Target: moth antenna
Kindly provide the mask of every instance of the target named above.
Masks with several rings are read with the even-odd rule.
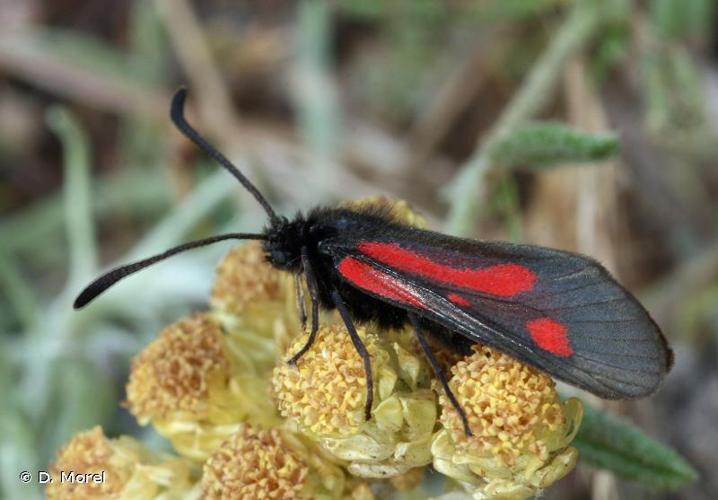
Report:
[[[267,238],[261,234],[237,233],[228,233],[226,234],[213,236],[208,238],[188,242],[169,249],[162,253],[139,261],[118,267],[109,271],[98,278],[88,285],[78,296],[75,300],[73,305],[74,309],[79,309],[83,307],[116,283],[126,277],[154,264],[173,256],[184,251],[222,241],[232,239],[248,239],[261,240]]]
[[[239,169],[220,152],[205,139],[187,122],[184,116],[184,105],[187,92],[185,88],[180,88],[175,94],[172,99],[170,115],[173,122],[180,132],[193,142],[235,177],[250,193],[259,203],[267,213],[272,221],[276,221],[278,217],[272,207],[256,187],[244,176]]]

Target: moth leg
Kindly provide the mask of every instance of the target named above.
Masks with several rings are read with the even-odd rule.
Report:
[[[303,331],[306,329],[307,319],[305,304],[304,291],[301,280],[301,273],[297,273],[294,275],[295,279],[295,287],[297,307],[298,312],[301,326]]]
[[[306,353],[315,341],[319,325],[319,301],[317,284],[306,247],[302,247],[302,260],[304,272],[309,290],[312,310],[312,323],[310,335],[302,348],[289,359],[288,364],[295,365],[300,358]]]
[[[350,335],[351,340],[357,352],[363,360],[365,374],[367,386],[367,393],[365,409],[365,419],[368,420],[371,418],[371,412],[373,404],[373,378],[371,370],[371,358],[366,348],[356,330],[349,312],[340,295],[337,290],[332,290],[331,294],[332,299],[340,314],[345,324]]]
[[[424,334],[421,329],[419,318],[415,315],[409,312],[408,316],[414,328],[415,333],[421,347],[444,391],[449,400],[461,419],[467,436],[472,436],[467,417],[465,412],[454,395],[442,370],[436,358],[432,352]]]

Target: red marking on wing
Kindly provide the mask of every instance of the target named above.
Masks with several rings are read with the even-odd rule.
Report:
[[[380,262],[398,270],[415,274],[444,283],[448,283],[452,285],[498,296],[509,297],[532,289],[537,278],[534,272],[524,266],[511,263],[494,265],[480,269],[459,269],[435,262],[429,258],[405,249],[396,244],[376,242],[364,242],[357,247],[360,252]]]
[[[344,257],[338,266],[340,274],[355,285],[361,288],[387,299],[394,300],[409,305],[421,308],[426,308],[422,300],[418,297],[402,283],[368,264],[356,259],[352,257]]]
[[[460,295],[453,293],[449,293],[447,296],[448,299],[455,304],[462,306],[469,306],[470,302],[464,297]]]
[[[526,325],[534,341],[540,348],[558,356],[567,357],[573,354],[573,350],[570,345],[566,326],[550,318],[544,317],[529,321]]]

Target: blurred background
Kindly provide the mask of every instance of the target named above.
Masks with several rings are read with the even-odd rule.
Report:
[[[649,400],[612,404],[581,395],[591,405],[626,416],[646,433],[678,451],[698,470],[699,478],[670,494],[585,464],[546,493],[551,498],[718,498],[718,263],[718,12],[712,0],[540,0],[412,1],[344,0],[336,2],[137,0],[0,0],[0,396],[0,496],[26,499],[41,493],[17,481],[19,470],[45,470],[56,449],[74,433],[101,423],[107,435],[132,434],[160,449],[166,444],[148,429],[140,428],[120,405],[130,360],[164,325],[205,306],[216,262],[228,247],[220,245],[181,256],[122,283],[87,310],[72,312],[71,302],[81,288],[107,266],[153,254],[178,243],[222,231],[260,229],[266,216],[248,194],[169,125],[168,99],[181,84],[189,88],[188,118],[258,184],[278,210],[287,214],[321,203],[380,194],[407,200],[438,230],[471,237],[528,242],[584,252],[597,258],[646,304],[674,346],[677,362],[661,391]]]

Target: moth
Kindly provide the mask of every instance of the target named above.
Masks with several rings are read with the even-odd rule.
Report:
[[[177,129],[234,176],[265,210],[269,219],[262,233],[228,233],[190,242],[148,258],[110,270],[86,287],[78,296],[73,306],[80,309],[120,280],[136,272],[187,250],[226,240],[261,239],[267,262],[306,281],[311,303],[311,330],[306,344],[287,361],[293,365],[311,348],[319,327],[319,308],[338,311],[363,362],[367,383],[366,418],[370,419],[373,403],[373,385],[370,356],[356,330],[355,323],[374,321],[384,328],[410,325],[443,390],[463,421],[465,432],[471,434],[466,415],[452,392],[426,337],[431,335],[462,353],[475,342],[488,345],[570,384],[606,399],[630,399],[648,396],[656,390],[672,365],[672,352],[657,325],[636,298],[624,288],[596,261],[583,255],[538,246],[464,239],[409,226],[396,220],[384,208],[317,208],[290,218],[278,215],[257,188],[227,159],[189,124],[184,116],[185,89],[178,90],[172,101],[170,116]]]

